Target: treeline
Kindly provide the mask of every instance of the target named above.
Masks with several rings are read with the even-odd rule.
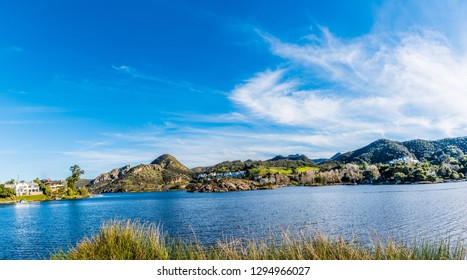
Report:
[[[317,185],[340,184],[379,184],[386,183],[397,184],[423,182],[439,182],[449,180],[464,180],[467,172],[467,155],[458,159],[447,157],[438,164],[433,164],[429,162],[416,162],[408,163],[404,162],[370,164],[364,162],[359,164],[353,163],[342,164],[336,163],[329,163],[321,165],[319,170],[309,170],[303,173],[296,173],[292,175],[292,180],[302,185]]]
[[[458,158],[448,156],[444,156],[442,160],[437,162],[431,163],[427,161],[419,162],[405,162],[401,161],[393,163],[382,163],[370,164],[365,162],[355,163],[343,163],[335,161],[330,161],[317,165],[309,162],[298,160],[254,161],[234,161],[221,163],[203,170],[205,172],[223,172],[246,171],[246,179],[255,180],[260,175],[264,178],[281,175],[283,177],[287,176],[291,184],[300,185],[319,185],[342,184],[382,184],[386,183],[397,184],[423,182],[439,182],[449,180],[461,180],[466,177],[467,169],[467,156],[464,155]]]

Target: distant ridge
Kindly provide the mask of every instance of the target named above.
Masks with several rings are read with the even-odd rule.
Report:
[[[352,162],[383,163],[399,158],[408,157],[421,161],[425,161],[436,162],[441,160],[443,156],[449,155],[454,158],[458,158],[462,155],[467,152],[467,137],[460,137],[456,138],[447,138],[433,141],[417,139],[403,142],[399,142],[386,139],[380,139],[366,146],[356,150],[345,153],[333,159],[339,162],[348,163]]]
[[[288,160],[299,160],[307,162],[311,162],[311,160],[309,158],[302,154],[294,154],[296,155],[292,155],[284,156],[278,155],[271,159],[267,160],[268,161]]]

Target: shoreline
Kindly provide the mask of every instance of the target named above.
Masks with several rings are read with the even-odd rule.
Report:
[[[185,188],[181,189],[155,190],[133,191],[127,192],[111,192],[93,193],[89,195],[84,197],[62,198],[54,198],[40,199],[30,200],[14,199],[8,200],[0,199],[0,205],[14,204],[25,203],[40,202],[44,202],[62,200],[69,200],[82,199],[94,197],[98,195],[118,193],[140,193],[173,192],[184,191],[188,193],[206,193],[237,192],[253,191],[270,190],[287,187],[321,187],[344,186],[376,186],[393,185],[397,186],[412,185],[428,185],[443,184],[456,183],[467,182],[467,179],[460,180],[455,180],[435,182],[429,182],[423,181],[419,182],[398,184],[388,182],[384,183],[372,184],[325,184],[314,184],[310,185],[302,184],[296,185],[292,184],[270,185],[258,186],[257,188],[251,189],[226,190],[222,191],[195,191]]]
[[[222,191],[194,191],[187,188],[183,189],[178,189],[158,190],[150,191],[146,190],[142,191],[118,192],[112,192],[94,193],[94,195],[110,194],[125,193],[146,193],[169,192],[184,191],[188,193],[215,193],[236,192],[257,191],[268,190],[272,190],[280,188],[289,187],[312,187],[310,188],[319,187],[347,186],[383,186],[388,185],[399,186],[422,185],[436,185],[467,182],[467,179],[463,179],[461,180],[456,180],[433,182],[428,182],[424,181],[411,183],[407,183],[397,184],[388,182],[384,183],[372,184],[345,184],[341,183],[337,184],[328,184],[326,185],[322,184],[318,184],[308,185],[302,184],[296,185],[292,184],[270,185],[265,185],[254,189],[236,190],[228,191],[230,190]]]
[[[7,201],[8,200],[0,200],[0,205],[5,204],[16,204],[25,203],[44,202],[52,201],[65,200],[71,200],[89,198],[95,196],[92,193],[91,195],[80,197],[66,198],[62,198],[56,199],[58,198],[37,199],[31,200],[16,199]]]

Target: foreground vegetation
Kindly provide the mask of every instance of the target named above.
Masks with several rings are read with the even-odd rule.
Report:
[[[74,248],[70,248],[69,252],[61,250],[51,255],[51,259],[86,260],[450,260],[463,259],[467,252],[465,247],[459,243],[454,245],[447,241],[441,241],[437,243],[421,242],[413,245],[399,244],[391,240],[384,242],[379,239],[368,246],[342,238],[332,239],[318,233],[312,236],[301,235],[292,239],[290,234],[283,234],[279,236],[273,236],[264,240],[247,240],[235,239],[227,241],[220,241],[215,245],[210,246],[202,245],[196,241],[184,241],[178,238],[171,238],[159,227],[153,224],[142,224],[138,222],[126,221],[111,221],[104,225],[101,230],[90,238],[86,238]]]

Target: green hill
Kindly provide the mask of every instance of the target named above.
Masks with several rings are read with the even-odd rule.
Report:
[[[99,175],[96,179],[91,182],[90,188],[94,193],[111,192],[124,192],[147,191],[157,191],[173,189],[182,189],[191,181],[191,171],[177,160],[176,158],[170,155],[164,154],[149,164],[142,164],[131,168],[128,166],[119,169],[115,169],[110,172]]]
[[[356,162],[357,163],[361,162],[374,163],[387,162],[394,159],[399,158],[406,156],[414,156],[408,149],[399,142],[389,140],[385,139],[380,139],[362,148],[349,152],[343,154],[336,159],[344,163]]]
[[[349,152],[343,154],[335,158],[336,161],[346,163],[353,162],[358,163],[364,161],[368,163],[386,163],[391,160],[407,156],[420,161],[427,161],[437,163],[441,161],[447,156],[457,159],[463,156],[467,151],[467,137],[461,137],[457,138],[448,138],[434,141],[417,139],[404,142],[400,142],[383,139],[378,140],[362,148]]]

